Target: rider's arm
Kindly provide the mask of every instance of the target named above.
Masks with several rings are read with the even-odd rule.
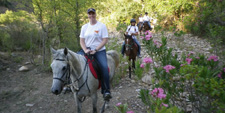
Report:
[[[82,48],[85,53],[88,53],[90,50],[86,48],[85,42],[85,38],[80,38],[80,44]]]

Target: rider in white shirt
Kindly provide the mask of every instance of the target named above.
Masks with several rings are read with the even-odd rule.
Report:
[[[132,35],[132,37],[135,42],[138,46],[138,51],[137,55],[140,59],[141,58],[140,51],[141,51],[141,47],[139,42],[138,41],[136,37],[137,34],[138,36],[138,28],[136,25],[135,27],[136,21],[135,19],[131,19],[130,21],[131,25],[127,27],[126,33],[124,34],[128,35]],[[125,41],[122,46],[121,52],[124,57],[124,53]]]
[[[151,18],[149,17],[147,12],[145,12],[145,14],[143,18],[144,22],[147,22],[149,26],[150,30],[151,29],[151,25],[150,24]],[[142,27],[141,26],[141,28],[142,28]]]
[[[89,8],[87,12],[88,20],[89,18],[89,23],[86,24],[82,26],[80,36],[80,44],[82,48],[82,50],[77,53],[80,54],[84,55],[85,53],[87,54],[89,53],[94,55],[94,57],[98,62],[101,69],[101,72],[103,80],[101,80],[101,89],[102,89],[101,93],[102,93],[105,100],[108,100],[112,98],[110,91],[109,78],[108,65],[107,63],[106,50],[105,46],[108,41],[109,37],[108,38],[108,33],[106,25],[96,20],[96,10],[92,8]]]
[[[142,14],[140,14],[139,21],[137,25],[138,27],[141,23],[142,25],[144,21],[143,18]]]

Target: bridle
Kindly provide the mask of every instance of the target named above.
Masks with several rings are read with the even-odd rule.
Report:
[[[56,77],[52,78],[58,80],[64,84],[65,85],[70,83],[70,66],[68,62],[67,65],[66,69],[65,69],[63,74],[60,78]],[[63,61],[67,61],[64,59],[56,59],[54,60]],[[63,80],[63,77],[66,76],[66,81]]]
[[[76,80],[72,82],[71,83],[70,74],[71,74],[70,65],[68,62],[69,62],[68,58],[67,56],[67,60],[63,59],[55,59],[53,60],[63,61],[67,61],[67,67],[64,72],[63,74],[60,78],[56,77],[52,78],[58,80],[64,84],[65,85],[73,86],[73,87],[76,92],[80,92],[78,91],[86,84],[88,88],[88,89],[90,93],[90,91],[89,87],[87,83],[88,77],[88,73],[85,81],[81,86],[79,86],[77,87],[73,85],[73,83],[78,82],[79,82],[79,81],[84,75],[85,71],[88,66],[87,67],[88,61],[86,61],[85,67],[82,74],[78,77],[76,75],[75,78]],[[66,76],[66,81],[63,80],[63,77]]]
[[[125,39],[131,39],[131,44],[125,44],[125,47],[129,49],[127,50],[132,50],[133,49],[132,46],[134,45],[134,41],[133,41],[132,37],[127,37],[129,38],[126,37]]]

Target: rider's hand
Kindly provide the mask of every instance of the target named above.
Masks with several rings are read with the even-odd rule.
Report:
[[[92,55],[96,53],[95,49],[94,51],[93,49],[90,53],[91,55],[92,53]]]
[[[90,49],[86,49],[84,52],[87,54],[91,52],[91,50]]]

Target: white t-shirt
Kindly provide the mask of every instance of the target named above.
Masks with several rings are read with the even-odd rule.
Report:
[[[139,22],[143,22],[143,17],[139,17]]]
[[[88,23],[82,26],[80,36],[80,38],[85,38],[85,43],[86,47],[90,47],[92,51],[93,50],[96,49],[100,44],[103,40],[103,38],[108,38],[108,33],[106,25],[100,22],[98,22],[94,25],[90,25],[92,24]],[[105,46],[104,46],[98,51],[105,50]]]
[[[137,33],[138,31],[138,27],[136,26],[130,26],[132,25],[128,26],[126,32],[128,32],[128,35],[131,35],[133,33]],[[132,38],[135,39],[136,39],[136,36],[134,34]]]
[[[150,21],[150,20],[149,16],[144,15],[143,20],[146,21]]]

